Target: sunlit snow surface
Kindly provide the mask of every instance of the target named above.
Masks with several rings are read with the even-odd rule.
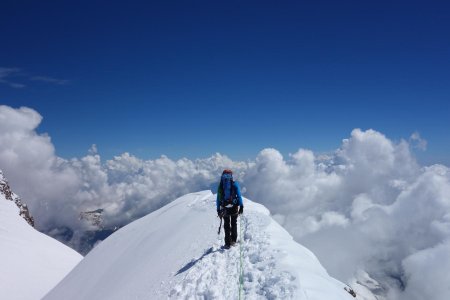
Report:
[[[19,209],[14,202],[5,199],[3,195],[0,195],[0,299],[11,300],[35,300],[40,299],[51,289],[82,259],[81,255],[63,244],[44,234],[39,232],[29,225],[23,218],[19,216]]]
[[[292,237],[269,216],[269,211],[261,205],[244,199],[245,210],[244,217],[237,222],[241,225],[244,239],[236,246],[229,250],[222,250],[223,234],[217,235],[219,220],[216,216],[215,207],[215,197],[209,190],[181,197],[162,208],[122,228],[104,241],[85,257],[83,261],[54,289],[46,296],[44,300],[75,299],[218,299],[239,299],[240,252],[242,249],[243,265],[243,282],[242,297],[246,299],[307,299],[312,300],[355,299],[344,290],[345,285],[329,276],[312,252],[293,241]]]

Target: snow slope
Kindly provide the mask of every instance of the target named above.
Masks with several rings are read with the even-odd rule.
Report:
[[[263,206],[244,199],[245,208],[244,217],[239,220],[244,239],[241,243],[229,250],[221,250],[223,233],[219,238],[217,232],[219,221],[215,212],[215,197],[209,190],[181,197],[162,208],[120,229],[91,251],[80,264],[44,298],[45,300],[76,299],[191,299],[239,299],[240,252],[242,255],[242,270],[243,278],[242,297],[246,299],[298,299],[321,300],[349,300],[354,298],[344,290],[345,285],[329,276],[312,252],[293,241],[292,237],[269,216],[269,211]]]
[[[82,256],[68,247],[44,234],[39,232],[29,225],[19,214],[19,209],[14,202],[6,199],[4,195],[0,193],[0,299],[16,300],[33,300],[40,299],[62,279],[82,258]]]

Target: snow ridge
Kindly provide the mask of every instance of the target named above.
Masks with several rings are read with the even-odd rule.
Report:
[[[0,294],[0,299],[16,300],[31,300],[40,299],[50,290],[82,259],[81,255],[68,247],[44,234],[34,229],[26,218],[22,218],[22,207],[16,203],[21,199],[12,192],[6,180],[0,171]]]
[[[219,221],[215,212],[215,196],[209,190],[183,196],[154,212],[118,230],[92,250],[44,299],[49,300],[112,299],[239,299],[240,249],[242,245],[243,279],[242,299],[350,300],[354,298],[344,290],[345,285],[329,276],[312,252],[293,241],[292,237],[277,223],[271,218],[268,209],[244,198],[245,214],[239,222],[244,236],[239,238],[241,243],[228,250],[222,250],[223,234],[217,235]]]

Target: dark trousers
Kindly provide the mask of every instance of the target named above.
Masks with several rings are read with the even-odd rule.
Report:
[[[230,246],[231,242],[236,242],[237,238],[237,227],[238,207],[233,207],[226,210],[226,215],[223,217],[224,221],[225,242],[225,246],[226,245]]]

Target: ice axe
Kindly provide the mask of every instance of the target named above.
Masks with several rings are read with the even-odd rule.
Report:
[[[225,211],[221,210],[218,215],[218,216],[220,219],[220,224],[218,230],[218,235],[219,235],[221,230],[223,217],[224,216],[224,212]]]

